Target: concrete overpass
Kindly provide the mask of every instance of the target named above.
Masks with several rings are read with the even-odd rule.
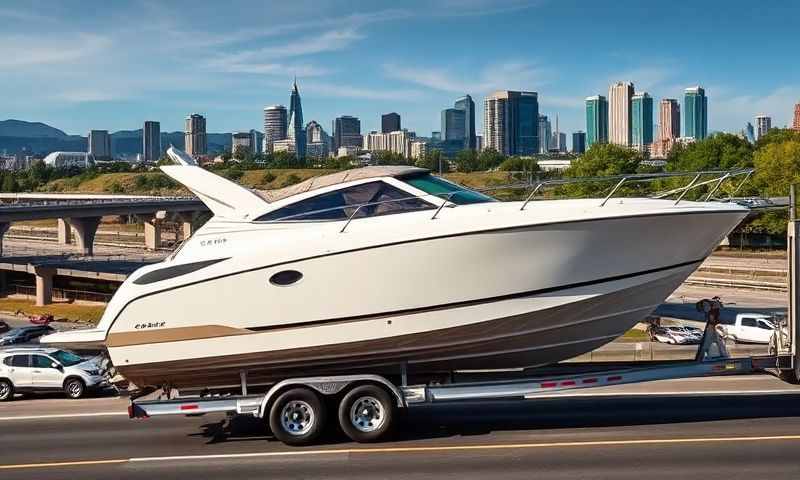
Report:
[[[47,219],[58,219],[58,242],[65,245],[70,243],[74,232],[80,254],[92,256],[93,250],[94,238],[102,216],[125,215],[135,215],[142,219],[145,227],[145,243],[148,249],[156,249],[160,243],[161,223],[168,213],[173,214],[182,222],[182,240],[192,235],[192,223],[197,213],[208,210],[203,203],[192,197],[143,197],[106,195],[98,196],[66,194],[1,194],[0,200],[10,200],[16,203],[0,204],[0,255],[2,255],[2,238],[13,222]]]

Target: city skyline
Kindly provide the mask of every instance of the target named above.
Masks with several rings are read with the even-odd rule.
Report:
[[[775,126],[792,125],[793,106],[800,97],[798,66],[785,60],[793,55],[790,18],[798,16],[798,6],[780,5],[763,12],[745,2],[725,3],[732,20],[722,29],[705,24],[691,25],[667,47],[640,41],[669,33],[676,22],[698,7],[684,1],[659,10],[659,22],[653,22],[648,5],[599,3],[594,5],[565,2],[472,1],[443,0],[424,5],[363,4],[316,3],[313,19],[304,14],[308,5],[238,2],[222,13],[203,5],[191,9],[151,3],[108,6],[103,19],[58,3],[45,10],[26,2],[7,2],[0,13],[7,27],[2,34],[3,65],[9,73],[0,82],[7,99],[0,116],[49,123],[77,135],[93,129],[124,130],[152,118],[161,122],[163,131],[178,131],[187,112],[202,112],[209,122],[207,131],[244,131],[261,126],[263,106],[286,102],[286,86],[295,74],[303,87],[304,117],[326,125],[342,114],[362,118],[364,131],[380,130],[380,114],[394,111],[402,115],[404,126],[422,135],[439,129],[440,111],[467,93],[473,97],[480,113],[482,100],[494,90],[538,91],[541,113],[553,119],[557,113],[564,133],[585,129],[584,97],[605,92],[615,80],[631,81],[654,98],[680,98],[684,87],[701,83],[709,96],[708,130],[736,132],[759,112],[771,114]],[[735,40],[745,27],[750,34],[769,34],[777,48],[769,55]],[[109,21],[131,15],[148,19],[148,27],[133,37],[123,28],[109,28]],[[533,27],[542,38],[572,38],[575,43],[554,41],[532,54],[523,38]],[[466,53],[450,46],[432,56],[429,44],[447,45],[472,44],[476,37],[487,39]],[[591,60],[573,55],[577,44],[592,40]],[[202,50],[201,58],[182,59],[179,51],[187,45]],[[707,49],[688,49],[691,38],[707,34]],[[262,10],[276,11],[271,25],[262,26],[257,14]],[[730,58],[747,58],[752,67],[742,72]],[[477,114],[475,131],[483,132],[482,116]],[[546,22],[546,18],[573,18],[572,22]],[[233,25],[229,31],[207,28],[222,24]],[[29,22],[8,22],[12,18],[27,18]],[[502,33],[497,34],[496,23],[504,22]],[[714,10],[716,1],[703,6]]]

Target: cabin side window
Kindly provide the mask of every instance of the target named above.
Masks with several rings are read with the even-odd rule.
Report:
[[[355,213],[354,218],[359,218],[437,208],[432,204],[416,197],[383,181],[375,181],[345,188],[322,194],[291,204],[261,216],[255,221],[299,221],[322,220],[345,220]]]

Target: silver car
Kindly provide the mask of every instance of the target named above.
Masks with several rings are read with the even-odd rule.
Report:
[[[105,373],[97,360],[81,357],[71,352],[54,348],[13,348],[0,351],[0,401],[12,400],[15,393],[28,393],[62,391],[70,398],[76,399],[82,397],[87,391],[101,389],[109,386]]]

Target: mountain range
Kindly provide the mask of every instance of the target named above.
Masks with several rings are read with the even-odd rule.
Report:
[[[20,120],[11,119],[0,122],[0,152],[11,154],[22,152],[42,156],[54,151],[87,151],[88,140],[86,136],[70,135],[56,128],[40,122],[29,122]],[[142,151],[142,129],[117,131],[110,134],[113,155],[123,157],[134,156]],[[207,133],[209,153],[224,151],[231,148],[231,133]],[[161,142],[163,151],[171,145],[184,149],[184,132],[161,132]]]

